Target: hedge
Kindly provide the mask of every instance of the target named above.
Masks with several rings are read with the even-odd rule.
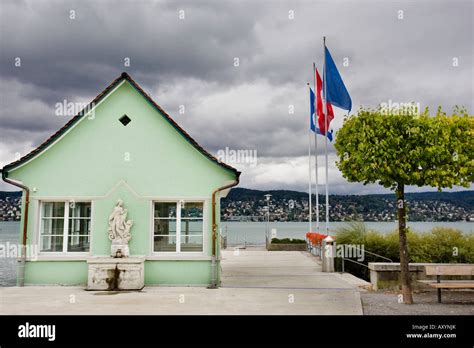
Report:
[[[474,234],[463,234],[460,230],[442,227],[435,227],[431,231],[423,233],[416,233],[407,228],[407,233],[410,262],[417,263],[474,263]],[[357,223],[350,223],[337,231],[337,244],[363,244],[366,251],[381,255],[390,259],[394,262],[399,262],[399,242],[398,229],[385,235],[375,231],[368,230],[364,224],[356,222]],[[362,277],[368,279],[369,274],[366,268],[346,261],[344,265],[346,271]],[[369,254],[365,254],[364,264],[371,262],[387,262],[386,260]],[[337,270],[341,270],[341,259],[336,259]]]

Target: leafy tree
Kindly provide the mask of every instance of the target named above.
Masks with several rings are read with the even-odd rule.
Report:
[[[452,116],[448,116],[439,108],[436,116],[430,116],[427,108],[421,115],[411,107],[387,110],[381,109],[360,109],[357,116],[352,115],[345,118],[343,126],[337,133],[335,146],[339,159],[336,164],[346,179],[352,182],[377,183],[396,192],[399,228],[399,244],[403,301],[408,304],[413,303],[408,266],[409,258],[406,233],[405,189],[406,185],[429,186],[437,187],[440,192],[442,188],[450,188],[456,185],[468,187],[473,180],[474,154],[474,117],[467,114],[466,110],[456,107]]]

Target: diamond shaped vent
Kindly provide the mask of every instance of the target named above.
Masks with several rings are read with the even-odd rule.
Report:
[[[119,121],[125,126],[127,126],[131,121],[131,120],[127,115],[123,115],[123,116],[119,118]]]

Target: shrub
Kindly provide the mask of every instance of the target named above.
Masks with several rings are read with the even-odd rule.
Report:
[[[460,231],[455,229],[442,227],[436,227],[427,233],[415,233],[407,228],[407,233],[410,262],[415,263],[474,263],[474,234],[465,235]],[[363,223],[350,223],[337,231],[337,244],[363,244],[366,251],[381,255],[392,260],[394,262],[399,262],[399,241],[398,230],[387,234],[383,234],[373,231],[368,231]],[[369,279],[368,269],[349,261],[345,263],[345,271],[356,275],[365,279]],[[371,262],[384,262],[388,261],[370,254],[365,254],[364,264]],[[337,269],[341,270],[341,259],[336,259]]]
[[[337,242],[340,244],[360,244],[364,243],[366,237],[367,231],[366,225],[362,222],[352,221],[354,222],[348,222],[345,226],[341,227],[337,230]]]
[[[280,239],[276,238],[272,238],[271,243],[274,244],[305,244],[306,242],[305,240],[299,239],[294,239],[286,238]]]

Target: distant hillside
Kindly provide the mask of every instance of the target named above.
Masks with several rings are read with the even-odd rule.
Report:
[[[265,217],[265,194],[272,194],[270,211],[272,219],[283,221],[304,221],[308,219],[308,194],[303,192],[284,190],[274,190],[264,191],[241,188],[233,188],[222,202],[222,213],[223,219],[239,219],[243,216]],[[407,193],[406,197],[409,210],[409,220],[414,221],[457,221],[474,219],[474,191],[462,191],[458,192],[437,192]],[[372,221],[392,221],[396,219],[395,198],[393,194],[372,194],[368,195],[330,195],[330,214],[333,221],[359,220]],[[320,209],[320,218],[324,218],[325,202],[323,195],[319,195]],[[315,201],[315,195],[313,195],[313,206]]]
[[[19,191],[10,192],[6,191],[0,191],[0,221],[16,221],[20,220],[21,216],[21,192]]]
[[[223,201],[230,200],[228,201],[249,200],[249,199],[254,200],[261,199],[266,194],[271,194],[273,199],[281,200],[282,199],[307,199],[309,193],[287,190],[273,190],[265,191],[242,188],[233,188],[228,195]],[[470,209],[474,209],[474,191],[461,191],[457,192],[431,192],[409,193],[405,194],[407,200],[434,200],[448,202]],[[370,194],[366,195],[330,195],[330,198],[333,197],[349,199],[355,199],[360,198],[366,200],[374,200],[385,199],[394,200],[394,194]],[[320,199],[325,197],[320,194]],[[315,199],[315,195],[313,193],[313,199]]]

